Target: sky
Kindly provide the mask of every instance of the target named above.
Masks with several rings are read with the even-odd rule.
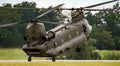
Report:
[[[23,2],[23,1],[34,2],[36,3],[38,8],[45,7],[46,8],[52,5],[53,6],[55,6],[61,4],[66,4],[62,7],[82,7],[94,4],[103,2],[108,1],[110,0],[0,0],[0,5],[1,7],[3,3],[10,3],[15,4]],[[104,5],[97,7],[95,8],[105,8],[112,7],[113,3],[114,5],[115,3],[116,2]],[[118,2],[120,2],[119,0]]]
[[[15,4],[23,2],[23,1],[34,2],[38,5],[36,5],[38,9],[39,8],[43,8],[42,7],[46,8],[50,6],[55,6],[60,4],[64,4],[65,5],[61,7],[66,8],[72,8],[77,7],[75,8],[83,7],[91,5],[96,4],[103,2],[109,1],[111,0],[0,0],[0,6],[2,6],[2,4],[7,3],[11,3],[12,5]],[[98,9],[102,9],[105,8],[103,9],[108,8],[112,8],[112,7],[115,3],[120,2],[120,0],[119,1],[107,4],[101,6],[93,7]],[[70,13],[69,15],[70,11],[63,11],[64,14],[68,16],[70,15]],[[97,12],[93,12],[91,13],[95,13]]]

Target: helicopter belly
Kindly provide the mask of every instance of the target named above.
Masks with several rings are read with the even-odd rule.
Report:
[[[47,54],[52,54],[50,55],[56,56],[70,49],[71,48],[78,46],[79,44],[86,40],[87,40],[85,34],[83,33],[82,32],[80,36],[76,36],[76,37],[70,40],[59,46],[55,48],[49,49],[51,50],[46,51]]]
[[[32,48],[27,47],[27,45],[26,43],[23,47],[23,50],[27,55],[35,57],[51,57],[52,55],[46,53],[40,50],[39,48],[35,47],[30,47]]]

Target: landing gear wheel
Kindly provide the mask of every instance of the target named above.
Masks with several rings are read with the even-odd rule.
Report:
[[[28,58],[28,62],[31,62],[32,58],[30,55]]]
[[[81,50],[78,46],[76,49],[76,52],[81,52]]]
[[[54,57],[52,57],[52,62],[55,62],[56,60],[56,58]]]

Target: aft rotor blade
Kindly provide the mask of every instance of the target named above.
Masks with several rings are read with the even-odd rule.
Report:
[[[117,1],[119,0],[110,0],[112,1],[102,2],[104,3],[99,3],[94,5],[83,7],[84,8],[90,8],[102,5],[113,2]]]
[[[84,9],[84,11],[105,11],[107,9]]]
[[[1,25],[0,24],[0,28],[8,27],[13,26],[24,22],[14,22],[16,23],[12,23]]]
[[[59,4],[61,5],[56,5],[58,6],[54,7],[51,9],[45,12],[37,17],[35,18],[38,19],[51,12],[57,9],[63,5],[65,4]]]
[[[104,9],[92,9],[84,8],[86,9],[80,8],[62,8],[57,10],[78,10],[91,11],[104,11]]]

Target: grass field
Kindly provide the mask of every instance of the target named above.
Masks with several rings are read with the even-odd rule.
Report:
[[[0,48],[0,60],[26,60],[27,59],[27,55],[24,53],[22,49],[18,48]],[[32,59],[47,59],[45,58],[35,58],[35,57]]]
[[[120,66],[120,62],[0,62],[0,66]],[[27,59],[27,55],[21,50],[23,49],[15,48],[8,48],[6,49],[0,48],[0,60],[26,60]],[[104,56],[105,53],[111,52],[112,51],[103,50],[98,52],[101,54],[99,55]],[[35,59],[47,59],[45,58],[32,58]],[[120,51],[116,51],[114,52],[120,53]]]
[[[26,60],[27,59],[27,55],[25,54],[21,48],[0,48],[0,60]],[[120,55],[120,51],[112,50],[113,51],[109,50],[97,50],[97,51],[100,55],[102,60],[103,58],[104,60],[104,56],[107,54],[112,53],[110,52],[117,54],[115,55]],[[35,60],[40,59],[44,59],[44,60],[48,58],[38,57],[36,58],[37,57],[33,57],[33,61],[35,59]]]
[[[120,63],[118,62],[0,62],[0,66],[120,66]]]
[[[26,55],[22,50],[23,49],[13,48],[6,48],[8,49],[3,48],[5,49],[1,48],[0,51],[0,59],[3,60],[10,60],[8,59],[12,60],[16,59],[17,61],[17,59],[21,60],[22,59],[26,59],[27,56]]]
[[[102,60],[107,60],[105,59],[106,55],[111,56],[112,53],[113,56],[117,56],[117,58],[120,58],[120,51],[118,50],[100,50],[96,51],[100,54]]]

